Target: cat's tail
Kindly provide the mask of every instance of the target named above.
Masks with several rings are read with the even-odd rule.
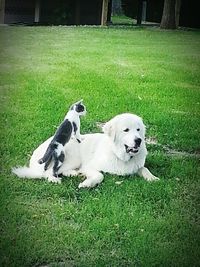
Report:
[[[34,169],[29,167],[23,166],[24,167],[19,166],[21,167],[16,167],[12,168],[12,172],[18,176],[18,177],[23,178],[41,179],[42,179],[43,175],[43,172],[42,171],[38,169],[38,170],[34,168]]]
[[[52,156],[52,154],[54,150],[55,149],[57,148],[57,144],[50,144],[42,158],[37,161],[39,162],[37,163],[42,164],[48,161],[49,161]]]

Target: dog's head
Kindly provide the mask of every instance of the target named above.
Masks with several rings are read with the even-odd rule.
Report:
[[[104,133],[108,135],[110,138],[115,148],[115,152],[119,155],[122,160],[126,160],[131,158],[138,154],[139,154],[140,151],[143,146],[144,148],[145,142],[145,127],[143,122],[141,118],[136,115],[128,113],[124,113],[116,116],[105,124],[103,128]]]

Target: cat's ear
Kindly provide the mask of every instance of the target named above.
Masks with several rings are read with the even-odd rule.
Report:
[[[82,104],[83,100],[84,99],[82,99],[78,101],[73,104],[73,106],[79,105]]]
[[[78,101],[73,104],[70,108],[70,110],[72,110],[78,105],[82,104],[83,100],[84,99],[82,99]]]
[[[77,104],[82,104],[83,100],[84,99],[82,99],[78,101]]]

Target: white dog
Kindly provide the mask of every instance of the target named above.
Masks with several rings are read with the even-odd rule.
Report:
[[[116,116],[105,124],[103,128],[104,133],[100,133],[83,135],[82,143],[78,144],[75,140],[71,139],[70,141],[65,147],[66,158],[63,164],[59,170],[59,173],[66,176],[82,174],[87,177],[83,182],[79,184],[79,188],[86,187],[93,187],[102,182],[104,177],[102,173],[109,173],[119,175],[126,175],[137,174],[148,181],[159,180],[159,178],[155,177],[148,169],[144,167],[147,152],[145,144],[145,127],[141,118],[135,115],[127,113]],[[43,165],[38,164],[38,160],[44,153],[52,138],[51,137],[35,150],[31,158],[29,167],[24,167],[14,168],[12,171],[20,177],[35,178],[40,178],[44,177],[53,182],[61,182],[60,178],[56,178],[52,176],[52,166],[45,172]]]

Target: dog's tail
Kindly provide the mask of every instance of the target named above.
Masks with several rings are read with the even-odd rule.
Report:
[[[41,170],[35,170],[35,169],[24,166],[25,167],[16,167],[12,168],[12,172],[18,176],[18,177],[23,178],[41,179],[42,179],[42,174]]]

